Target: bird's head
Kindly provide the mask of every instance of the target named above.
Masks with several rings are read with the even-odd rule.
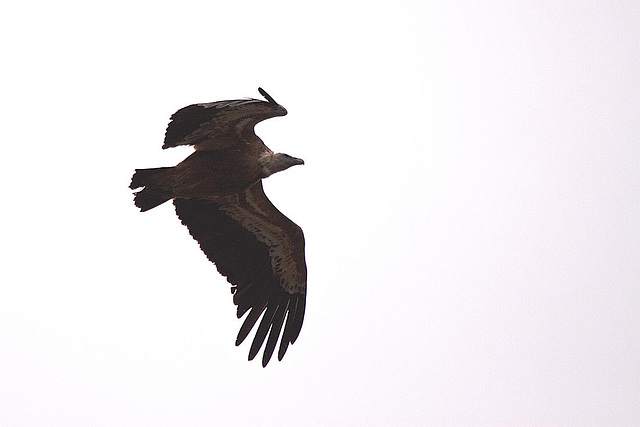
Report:
[[[263,175],[262,177],[265,178],[273,174],[287,169],[293,166],[298,165],[304,165],[304,161],[302,159],[294,157],[284,153],[275,153],[271,158],[271,160],[262,167]]]
[[[277,153],[273,156],[280,159],[279,160],[279,161],[287,165],[286,168],[297,165],[304,165],[304,160],[299,158],[294,157],[284,153]]]

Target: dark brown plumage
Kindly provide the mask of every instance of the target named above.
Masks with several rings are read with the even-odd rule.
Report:
[[[275,173],[305,162],[280,152],[275,154],[255,135],[254,126],[262,120],[287,114],[286,110],[259,87],[267,102],[255,99],[235,100],[193,105],[180,109],[172,116],[166,132],[163,148],[185,145],[193,145],[196,151],[176,166],[136,170],[129,188],[143,188],[135,193],[135,204],[144,212],[172,199],[178,216],[208,258],[231,284],[238,319],[248,312],[237,338],[236,345],[242,343],[258,320],[262,316],[249,352],[249,361],[254,358],[266,340],[262,361],[263,367],[269,362],[279,338],[278,360],[282,359],[289,345],[295,342],[302,326],[306,296],[306,269],[303,230],[274,207],[264,193],[261,180]]]

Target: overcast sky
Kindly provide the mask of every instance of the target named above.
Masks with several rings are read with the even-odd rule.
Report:
[[[9,426],[348,425],[640,425],[640,3],[636,1],[422,1],[380,2],[130,2],[12,2],[0,11],[0,104],[3,127],[0,316],[0,424]],[[263,185],[272,203],[304,229],[307,243],[308,285],[307,311],[301,335],[282,360],[263,369],[259,361],[247,362],[249,344],[233,346],[239,326],[228,284],[207,260],[168,204],[143,214],[134,207],[128,186],[133,169],[174,165],[190,153],[190,148],[160,149],[170,114],[191,103],[259,96],[257,86],[265,88],[290,114],[259,124],[256,131],[270,148],[304,159],[306,163],[269,178]]]

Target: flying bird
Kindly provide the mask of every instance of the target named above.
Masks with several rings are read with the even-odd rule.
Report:
[[[135,170],[130,187],[135,190],[134,203],[142,212],[147,211],[172,199],[178,216],[207,257],[230,283],[238,319],[247,314],[237,336],[236,346],[243,342],[262,315],[249,352],[249,360],[253,360],[266,340],[262,361],[264,367],[269,362],[279,339],[278,360],[282,359],[288,348],[299,337],[305,310],[307,273],[304,250],[305,243],[302,229],[278,210],[263,192],[262,179],[295,165],[304,165],[304,160],[270,150],[254,132],[255,124],[270,118],[287,115],[287,111],[260,87],[259,90],[266,101],[255,99],[232,100],[190,105],[172,115],[165,134],[163,149],[190,144],[196,150],[176,166]]]

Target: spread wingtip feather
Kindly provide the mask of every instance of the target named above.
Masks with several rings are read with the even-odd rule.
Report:
[[[260,87],[259,86],[258,90],[261,95],[269,102],[274,104],[278,104],[265,90]]]

